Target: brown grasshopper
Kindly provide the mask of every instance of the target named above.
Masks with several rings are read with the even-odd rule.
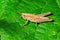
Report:
[[[25,24],[23,25],[26,25],[28,21],[35,22],[36,24],[39,23],[48,21],[52,21],[52,19],[47,18],[49,17],[44,17],[51,14],[51,12],[47,12],[47,13],[37,15],[33,14],[22,13],[22,15],[21,15],[23,19],[27,20]]]

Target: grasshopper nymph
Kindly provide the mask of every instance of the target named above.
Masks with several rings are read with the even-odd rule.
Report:
[[[44,17],[51,14],[51,12],[47,12],[47,13],[37,15],[33,14],[22,13],[22,15],[21,15],[23,19],[27,20],[25,24],[29,21],[33,22],[38,23],[49,21],[52,21],[52,19],[47,18],[49,17]]]

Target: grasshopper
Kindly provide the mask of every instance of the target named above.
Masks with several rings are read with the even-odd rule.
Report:
[[[48,13],[45,13],[37,15],[34,14],[22,13],[21,17],[26,20],[27,20],[25,24],[24,24],[25,26],[28,22],[29,21],[37,23],[35,24],[43,22],[51,21],[53,20],[45,16],[52,14],[50,13],[52,12],[46,12]]]

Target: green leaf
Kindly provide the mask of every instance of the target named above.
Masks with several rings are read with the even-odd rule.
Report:
[[[60,15],[60,1],[58,0],[0,0],[0,39],[3,40],[60,40],[60,17],[59,19]],[[25,21],[22,17],[21,19],[21,14],[22,12],[34,14],[41,14],[42,12],[42,14],[46,12],[52,12],[53,15],[51,15],[48,17],[54,20],[54,22],[48,22],[40,23],[38,26],[38,28],[36,28],[36,23],[30,22],[26,25],[23,27],[22,24],[23,26],[26,21],[26,19]]]

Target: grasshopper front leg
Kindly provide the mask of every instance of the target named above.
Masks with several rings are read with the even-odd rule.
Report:
[[[22,25],[24,26],[28,23],[28,19],[25,23],[25,24]]]

